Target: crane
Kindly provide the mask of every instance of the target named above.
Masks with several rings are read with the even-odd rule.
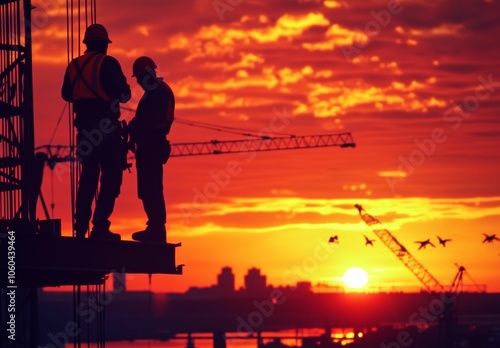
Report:
[[[2,212],[0,223],[15,221],[28,222],[30,235],[35,231],[33,225],[36,219],[36,202],[41,194],[40,190],[45,164],[53,170],[57,163],[76,161],[76,150],[69,146],[44,146],[34,149],[32,46],[32,28],[31,11],[33,7],[30,0],[2,0],[0,4],[0,23],[10,23],[7,33],[0,35],[0,122],[2,126],[0,157],[0,208]],[[335,135],[276,137],[263,137],[250,140],[216,141],[197,143],[173,144],[171,157],[230,153],[279,150],[334,146],[347,147],[356,147],[349,133]],[[19,346],[37,347],[37,289],[33,288],[16,289],[18,301],[17,305],[23,310],[16,313]],[[91,23],[96,23],[96,0],[83,4],[70,2],[66,2],[67,58],[69,62],[80,51],[80,34],[82,26]],[[80,308],[81,301],[80,284],[74,284],[74,308]],[[77,335],[73,340],[75,347],[81,345],[81,336]],[[7,338],[5,334],[0,340],[0,346],[7,345]],[[80,326],[80,316],[75,316],[76,328]],[[5,301],[2,301],[0,310],[6,313]],[[104,333],[104,326],[98,326],[99,333]],[[72,189],[76,177],[72,172]],[[103,288],[96,288],[96,295]],[[44,205],[46,216],[48,211]],[[104,323],[104,319],[97,322]],[[98,339],[103,340],[104,335]]]
[[[466,271],[465,267],[463,266],[455,265],[459,268],[454,278],[450,287],[450,292],[453,293],[458,293],[461,289],[463,285],[463,275]]]
[[[457,321],[456,307],[457,297],[462,290],[463,280],[463,275],[467,274],[464,266],[460,266],[456,263],[458,270],[450,287],[447,289],[419,262],[415,259],[403,245],[388,230],[384,228],[379,220],[367,213],[360,204],[355,204],[360,216],[379,238],[391,251],[417,278],[426,288],[430,293],[440,293],[443,307],[443,311],[439,317],[441,342],[443,348],[452,348],[456,347]]]
[[[213,140],[205,142],[195,142],[177,143],[171,144],[172,151],[170,157],[222,154],[262,151],[287,150],[338,146],[342,148],[352,147],[356,147],[351,133],[340,133],[338,134],[330,134],[297,136],[293,135],[289,136],[279,136],[275,137],[265,136],[257,138],[230,140]],[[49,155],[49,163],[53,165],[58,162],[64,162],[74,158],[74,149],[66,145],[43,145],[37,147],[34,151],[42,151]]]
[[[371,227],[373,231],[377,236],[391,251],[418,279],[425,287],[430,292],[443,292],[446,290],[433,275],[414,257],[411,254],[392,234],[391,232],[384,228],[379,220],[367,213],[361,205],[357,204],[355,206],[358,210],[360,217],[364,220],[367,225]]]
[[[371,215],[367,213],[361,205],[355,203],[355,208],[357,208],[361,218],[363,219],[368,226],[370,226],[379,239],[392,251],[417,278],[426,288],[430,292],[446,292],[450,294],[457,294],[462,291],[464,286],[463,281],[463,275],[467,275],[475,287],[479,292],[485,292],[486,288],[485,285],[479,285],[473,280],[464,267],[455,263],[458,270],[450,287],[447,289],[419,262],[411,255],[408,251],[387,229],[383,228],[381,222]]]
[[[211,155],[252,152],[261,151],[269,151],[331,147],[337,146],[341,148],[356,147],[351,133],[345,133],[296,136],[296,135],[272,137],[268,136],[256,137],[247,139],[227,140],[213,140],[205,142],[195,142],[177,143],[171,144],[171,157],[178,157],[204,155]],[[77,159],[74,146],[64,145],[43,145],[35,148],[35,171],[33,183],[34,187],[30,205],[36,211],[37,200],[40,198],[46,218],[49,219],[49,213],[41,192],[41,187],[43,175],[43,169],[46,163],[52,171],[58,163],[75,161]],[[127,159],[134,159],[134,155],[130,154]]]
[[[463,279],[464,275],[468,277],[468,278],[472,284],[472,287],[476,289],[477,292],[482,292],[482,293],[486,292],[486,285],[482,284],[481,285],[476,282],[467,271],[464,266],[458,265],[460,264],[455,263],[455,267],[456,266],[458,270],[457,272],[450,288],[450,292],[455,293],[457,293],[462,292],[465,286]]]

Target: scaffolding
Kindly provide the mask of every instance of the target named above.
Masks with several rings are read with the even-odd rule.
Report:
[[[35,213],[30,206],[32,196],[31,177],[34,151],[33,110],[32,60],[31,41],[31,0],[19,1],[0,0],[0,121],[1,125],[0,142],[0,222],[2,245],[8,238],[9,248],[2,260],[2,279],[10,282],[1,289],[1,315],[2,334],[2,347],[35,347],[37,335],[37,323],[29,318],[37,318],[37,289],[32,287],[18,288],[16,280],[15,253],[16,240],[23,235],[34,234],[34,221]]]
[[[6,255],[1,258],[0,271],[0,315],[2,335],[0,339],[0,348],[38,348],[38,289],[47,286],[73,285],[73,313],[72,332],[79,334],[57,336],[59,344],[72,343],[74,347],[89,346],[105,347],[105,329],[104,310],[98,311],[92,327],[86,322],[82,322],[80,310],[85,302],[101,302],[106,295],[105,282],[108,274],[118,271],[123,273],[162,274],[182,274],[182,266],[175,265],[175,250],[180,244],[151,245],[129,241],[109,243],[99,241],[61,236],[59,220],[36,221],[36,206],[39,190],[39,184],[34,175],[37,165],[34,150],[33,83],[31,37],[31,12],[33,8],[30,0],[0,0],[0,224],[0,255]],[[88,0],[84,4],[79,1],[66,1],[68,62],[80,53],[81,32],[96,20],[96,0]],[[71,163],[71,203],[73,208],[78,176],[78,163]],[[74,146],[73,112],[70,105],[68,109],[70,145]]]

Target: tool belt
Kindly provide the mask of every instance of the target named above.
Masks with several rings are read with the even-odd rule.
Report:
[[[124,120],[120,120],[122,121],[118,121],[118,129],[119,135],[121,139],[121,147],[120,151],[123,164],[123,170],[127,170],[131,172],[132,163],[128,162],[128,153],[130,149],[130,136],[129,134],[127,122]]]

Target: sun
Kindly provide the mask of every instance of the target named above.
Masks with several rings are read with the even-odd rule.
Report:
[[[344,274],[343,280],[346,286],[353,289],[359,289],[363,287],[367,284],[368,280],[368,276],[366,272],[362,269],[358,267],[352,267],[347,270]]]

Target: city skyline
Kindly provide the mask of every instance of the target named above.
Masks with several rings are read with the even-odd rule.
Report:
[[[334,285],[322,283],[314,283],[305,279],[298,279],[296,283],[285,286],[278,284],[267,283],[267,276],[258,268],[253,266],[247,269],[246,273],[242,276],[243,282],[237,287],[235,281],[238,277],[233,272],[231,266],[222,266],[218,274],[215,275],[214,282],[205,286],[195,286],[189,287],[185,292],[171,292],[178,293],[200,295],[204,296],[213,294],[222,295],[230,295],[236,292],[245,292],[249,294],[262,294],[271,291],[275,288],[287,288],[298,289],[302,292],[321,293],[347,293],[345,292],[366,293],[383,292],[388,293],[392,292],[397,293],[419,293],[426,290],[423,286],[405,287],[378,287],[364,286],[359,289],[350,288],[344,279],[338,285]],[[109,291],[117,292],[119,293],[128,291],[138,292],[146,290],[127,290],[127,277],[133,281],[137,275],[133,274],[126,274],[114,272],[107,282]],[[487,286],[484,284],[479,284],[472,282],[466,282],[456,288],[460,291],[482,293],[487,292]],[[447,289],[451,287],[451,284],[443,284]],[[67,287],[62,287],[63,290],[72,291]],[[50,292],[54,288],[45,288]],[[470,276],[466,274],[465,277]]]

